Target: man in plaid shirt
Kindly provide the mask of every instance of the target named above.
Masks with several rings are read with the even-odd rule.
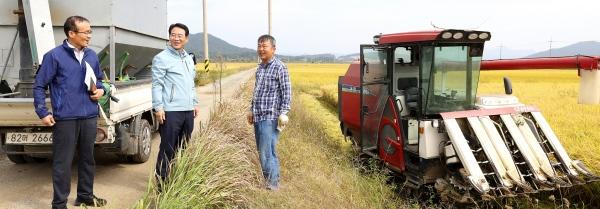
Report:
[[[291,93],[291,85],[287,68],[278,58],[274,57],[276,41],[271,35],[261,35],[258,40],[257,53],[261,60],[256,72],[256,81],[250,111],[247,116],[249,124],[254,124],[256,142],[263,174],[267,184],[267,189],[276,191],[279,187],[279,162],[275,148],[280,132],[289,120],[286,114],[290,111]]]

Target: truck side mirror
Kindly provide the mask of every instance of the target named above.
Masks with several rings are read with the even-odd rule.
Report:
[[[510,95],[512,94],[512,85],[511,81],[508,77],[504,77],[503,79],[504,85],[505,94]]]

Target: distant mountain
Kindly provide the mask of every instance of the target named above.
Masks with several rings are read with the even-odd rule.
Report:
[[[211,60],[215,60],[219,55],[223,56],[225,60],[232,61],[256,61],[257,57],[256,50],[252,49],[235,46],[215,36],[208,34],[208,41],[210,57]],[[309,55],[291,56],[276,54],[279,58],[286,62],[308,62],[312,63],[335,62],[337,58],[332,54],[319,54]],[[186,51],[194,53],[200,60],[203,60],[204,48],[203,33],[190,34],[188,45],[187,43]]]
[[[211,59],[215,59],[219,55],[223,56],[228,60],[256,60],[256,50],[247,48],[239,47],[231,44],[221,39],[210,34],[208,34],[209,55]],[[188,45],[186,45],[186,50],[195,54],[199,58],[203,60],[204,48],[204,44],[203,33],[190,34]]]
[[[555,57],[566,56],[583,55],[596,56],[600,56],[600,42],[592,41],[583,41],[585,42],[580,42],[563,47],[550,50],[547,50],[529,55],[525,58],[542,57],[548,57],[550,56]]]
[[[316,63],[329,63],[337,61],[335,55],[331,54],[315,54],[313,55],[301,55],[297,56],[277,55],[277,56],[285,62],[291,62],[289,61],[295,62]]]
[[[486,46],[484,50],[483,57],[483,59],[487,60],[500,59],[506,59],[521,58],[536,52],[533,50],[523,50],[513,49],[506,47],[490,47]]]
[[[354,54],[350,54],[337,57],[336,60],[339,62],[350,62],[358,60],[360,56],[360,53],[352,53]]]

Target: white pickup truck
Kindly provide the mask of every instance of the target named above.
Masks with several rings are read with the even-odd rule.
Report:
[[[32,87],[36,72],[44,53],[62,43],[64,35],[62,24],[68,16],[81,15],[89,19],[92,25],[93,36],[89,47],[97,52],[100,58],[101,67],[106,76],[105,86],[111,86],[113,99],[104,98],[101,102],[101,113],[98,119],[98,132],[96,142],[96,147],[106,152],[117,154],[127,161],[139,163],[147,161],[150,156],[152,132],[156,131],[158,126],[152,113],[151,96],[151,71],[150,67],[153,56],[164,48],[167,40],[166,18],[167,0],[133,0],[121,1],[117,0],[97,1],[57,0],[14,0],[0,2],[0,8],[6,8],[4,13],[0,13],[0,115],[0,145],[13,163],[23,163],[42,160],[50,156],[52,152],[52,127],[43,126],[33,108]],[[51,108],[49,98],[46,105]]]

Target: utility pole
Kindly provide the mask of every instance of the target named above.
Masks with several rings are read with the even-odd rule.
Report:
[[[208,42],[207,22],[207,11],[206,0],[203,0],[203,28],[204,34],[203,32],[204,38],[204,68],[206,72],[208,72],[210,63],[209,61]]]
[[[272,24],[270,23],[272,23],[271,19],[272,21],[271,8],[272,8],[271,4],[271,0],[268,0],[268,34],[271,35],[272,35]]]
[[[500,47],[499,52],[499,59],[502,59],[502,54],[503,44],[500,44],[499,49]]]
[[[552,55],[552,43],[553,41],[551,36],[549,43],[549,57],[553,56]]]

